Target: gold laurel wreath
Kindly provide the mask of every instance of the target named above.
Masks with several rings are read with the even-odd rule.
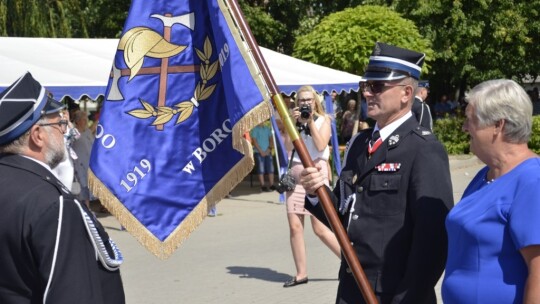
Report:
[[[128,114],[141,119],[146,119],[152,117],[157,117],[151,125],[161,125],[169,122],[172,118],[178,114],[180,114],[175,124],[176,125],[188,119],[192,114],[195,104],[195,103],[190,100],[201,101],[208,99],[215,90],[216,84],[207,86],[209,80],[211,80],[217,73],[219,65],[218,59],[211,64],[210,59],[212,52],[212,45],[208,36],[205,38],[203,51],[195,48],[197,55],[200,59],[201,63],[199,72],[202,80],[197,85],[194,90],[193,97],[189,100],[182,101],[176,104],[173,108],[165,106],[159,106],[155,107],[150,104],[141,98],[138,98],[144,108],[130,111]]]

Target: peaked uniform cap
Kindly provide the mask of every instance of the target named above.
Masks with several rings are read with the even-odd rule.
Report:
[[[32,76],[28,71],[0,94],[0,145],[4,145],[16,139],[28,130],[44,115],[56,113],[65,108],[62,104],[48,96],[45,89]]]
[[[429,81],[420,81],[419,80],[418,87],[422,87],[427,88],[429,89],[430,85],[429,86]]]
[[[373,80],[386,81],[402,79],[406,77],[412,77],[418,80],[420,77],[422,66],[424,62],[425,54],[410,50],[386,44],[381,42],[377,42],[371,55],[362,80],[363,81]]]

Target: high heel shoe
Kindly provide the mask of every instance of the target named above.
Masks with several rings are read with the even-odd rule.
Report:
[[[302,278],[304,279],[297,280],[296,277],[294,277],[284,283],[283,287],[288,288],[286,287],[291,287],[296,286],[301,284],[305,284],[308,283],[308,277]]]

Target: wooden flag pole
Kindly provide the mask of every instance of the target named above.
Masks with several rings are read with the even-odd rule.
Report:
[[[229,7],[236,21],[238,26],[244,35],[246,42],[250,48],[254,57],[269,88],[274,105],[278,112],[301,160],[304,167],[314,167],[314,164],[310,156],[304,143],[300,138],[287,107],[285,105],[282,97],[273,78],[248,25],[247,24],[236,0],[228,0]],[[325,187],[321,187],[317,191],[318,196],[331,227],[335,234],[343,252],[345,258],[361,291],[366,303],[371,304],[377,304],[378,302],[353,248],[332,204],[330,196]]]

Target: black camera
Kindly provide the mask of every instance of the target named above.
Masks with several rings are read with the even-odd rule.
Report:
[[[301,114],[301,118],[306,119],[308,119],[310,116],[312,112],[311,106],[308,104],[304,104],[306,105],[302,105],[299,110]]]
[[[294,178],[290,173],[291,172],[286,172],[281,178],[276,188],[276,189],[279,193],[283,193],[289,191],[291,191],[295,189],[296,182]]]

